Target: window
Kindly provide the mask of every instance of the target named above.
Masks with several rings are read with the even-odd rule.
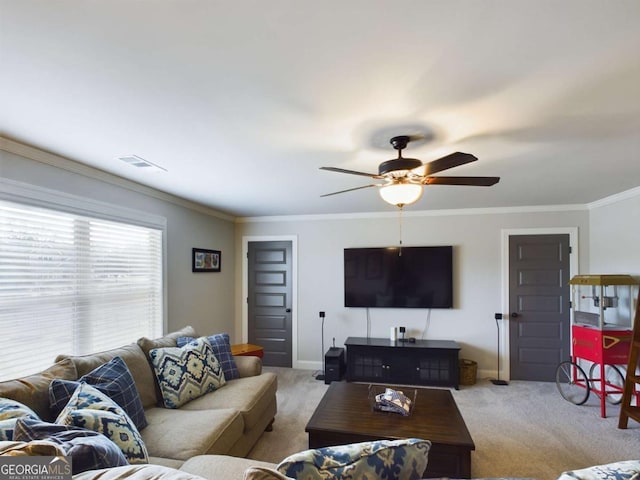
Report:
[[[142,336],[155,337],[161,335],[163,323],[163,229],[86,216],[0,200],[0,330],[3,342],[0,351],[0,381],[40,371],[51,365],[57,355],[62,353],[80,355],[117,347],[129,343]]]

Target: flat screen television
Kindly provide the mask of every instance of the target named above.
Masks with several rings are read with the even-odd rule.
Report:
[[[344,248],[344,307],[416,308],[433,308],[444,309],[453,307],[453,246],[431,246],[427,247],[379,248]]]

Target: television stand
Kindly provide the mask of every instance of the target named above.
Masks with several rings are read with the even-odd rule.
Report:
[[[406,341],[402,342],[379,338],[348,337],[345,343],[347,350],[347,370],[346,377],[347,381],[452,387],[458,390],[459,386],[459,369],[458,358],[460,347],[455,341],[447,340],[416,340],[412,342]]]

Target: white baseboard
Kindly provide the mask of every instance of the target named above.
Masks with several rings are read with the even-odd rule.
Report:
[[[312,361],[298,361],[294,363],[294,368],[306,370],[322,370],[323,366],[322,367],[322,362]]]

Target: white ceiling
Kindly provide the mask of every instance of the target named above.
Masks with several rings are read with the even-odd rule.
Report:
[[[319,195],[370,183],[367,178],[318,170],[323,165],[376,173],[378,163],[396,157],[387,139],[396,134],[422,134],[432,139],[409,145],[404,155],[428,161],[458,150],[475,154],[480,161],[441,174],[501,176],[495,187],[430,186],[413,210],[484,207],[584,204],[640,186],[640,0],[323,0],[137,0],[0,0],[0,135],[23,142],[237,216],[251,216],[392,211],[372,188],[324,198]],[[147,174],[116,159],[135,154],[168,170]]]

